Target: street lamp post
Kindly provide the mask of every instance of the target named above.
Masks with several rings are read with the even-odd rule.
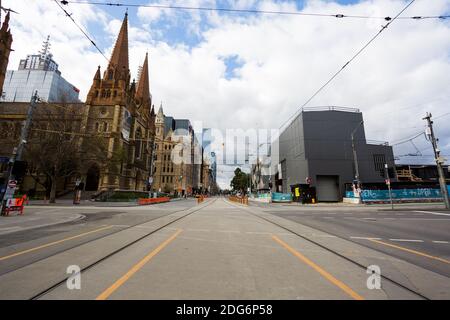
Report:
[[[388,164],[385,164],[385,175],[386,183],[388,187],[390,200],[391,205],[391,209],[394,210],[393,198],[392,197],[391,183],[389,175]]]
[[[352,148],[354,165],[355,171],[356,189],[359,189],[360,187],[360,178],[358,162],[355,144],[355,141],[354,136],[359,127],[364,123],[364,121],[360,121],[356,127],[354,129],[351,134]]]

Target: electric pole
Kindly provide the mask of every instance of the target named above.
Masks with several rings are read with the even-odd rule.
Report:
[[[14,147],[12,155],[9,162],[7,174],[7,179],[6,183],[9,184],[9,181],[14,180],[13,171],[14,165],[16,161],[21,161],[22,157],[24,146],[27,142],[28,137],[29,133],[29,129],[32,121],[33,114],[35,107],[36,103],[38,100],[38,94],[36,90],[33,96],[32,96],[28,110],[26,119],[21,131],[21,134],[18,146]],[[6,191],[2,196],[1,202],[2,208],[5,204],[6,198],[5,200]]]
[[[435,161],[436,161],[440,187],[446,209],[450,209],[449,197],[444,172],[442,166],[444,162],[443,158],[440,155],[440,150],[438,149],[437,142],[438,141],[435,137],[433,127],[433,121],[431,120],[432,114],[427,112],[427,116],[422,119],[427,121],[428,126],[426,130],[426,133],[430,140],[432,144],[435,156]]]
[[[385,164],[384,169],[385,167],[385,181],[388,187],[389,195],[391,206],[391,210],[394,210],[393,198],[392,197],[391,183],[389,175],[388,164]]]
[[[356,149],[354,136],[356,131],[357,131],[360,126],[363,125],[364,121],[360,121],[356,127],[354,129],[351,134],[351,138],[353,157],[354,164],[355,176],[356,184],[355,189],[360,189],[360,179],[358,162]]]

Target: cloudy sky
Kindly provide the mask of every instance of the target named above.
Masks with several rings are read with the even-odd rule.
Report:
[[[147,50],[149,55],[151,89],[155,104],[163,103],[165,114],[203,122],[203,126],[224,130],[228,128],[279,128],[309,97],[386,23],[383,19],[357,19],[291,15],[235,13],[208,11],[149,8],[129,6],[130,69],[134,78]],[[433,113],[440,146],[444,154],[450,155],[450,19],[401,19],[391,24],[378,39],[325,89],[310,102],[308,106],[336,105],[359,108],[364,114],[366,135],[368,139],[395,142],[402,141],[422,131],[425,123],[422,118],[427,111]],[[84,100],[98,64],[105,68],[107,62],[65,15],[53,0],[3,0],[2,5],[20,13],[12,15],[10,24],[14,39],[9,69],[16,69],[21,58],[38,51],[47,35],[51,36],[52,52],[65,78],[81,89],[80,98]],[[249,9],[330,14],[360,15],[376,17],[395,16],[408,2],[401,0],[334,0],[285,1],[277,0],[172,0],[150,1],[133,0],[122,3],[152,4]],[[108,57],[111,52],[126,8],[69,3],[66,9]],[[450,14],[450,0],[416,0],[403,16],[437,16]],[[429,143],[422,136],[412,140],[427,161],[432,151]],[[395,146],[395,153],[403,160],[403,155],[417,152],[410,142]],[[227,186],[231,167],[219,166],[218,175],[222,186]]]

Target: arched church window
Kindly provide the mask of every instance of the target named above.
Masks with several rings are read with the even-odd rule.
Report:
[[[141,158],[142,152],[142,132],[140,127],[136,130],[135,137],[135,157],[139,159]]]

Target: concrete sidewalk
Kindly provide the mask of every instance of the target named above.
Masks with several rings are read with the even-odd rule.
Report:
[[[107,202],[99,201],[83,200],[78,204],[73,204],[73,200],[67,199],[56,199],[56,203],[49,203],[48,200],[44,201],[45,200],[29,200],[29,206],[39,206],[70,207],[84,207],[88,206],[103,207],[130,207],[141,206],[135,201],[111,201]],[[170,202],[183,201],[188,200],[183,198],[176,198],[170,200]],[[192,199],[191,197],[187,199]]]
[[[18,215],[13,211],[10,216],[0,216],[0,235],[44,227],[56,225],[80,220],[85,217],[81,214],[66,212],[60,209],[52,209],[30,210],[26,206],[23,215]]]

